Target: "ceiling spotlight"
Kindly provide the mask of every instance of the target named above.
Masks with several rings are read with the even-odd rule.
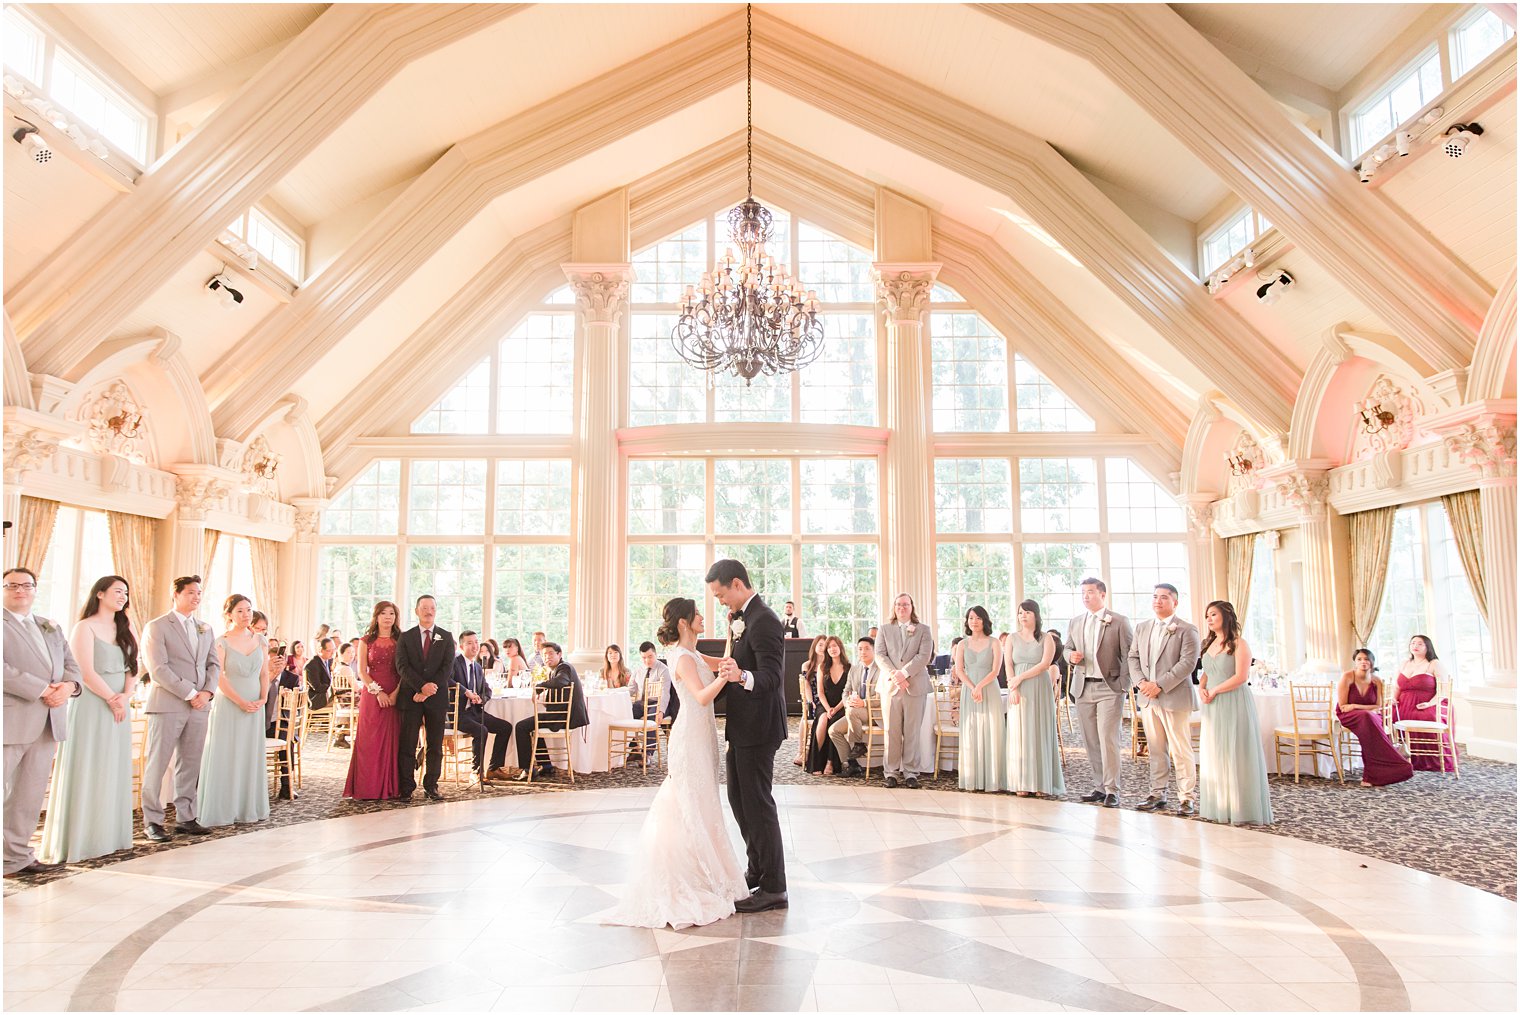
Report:
[[[1460,158],[1472,140],[1483,133],[1483,127],[1479,124],[1475,122],[1468,124],[1454,124],[1447,129],[1442,139],[1443,149],[1450,158]]]
[[[1245,268],[1250,269],[1255,267],[1255,256],[1253,248],[1247,246],[1242,255],[1242,260]]]
[[[1421,123],[1427,125],[1433,125],[1439,121],[1444,114],[1444,107],[1434,107],[1419,119]]]
[[[22,120],[23,125],[12,132],[12,136],[38,164],[45,164],[51,160],[53,153],[35,125]]]
[[[1402,131],[1395,134],[1394,141],[1396,152],[1399,157],[1407,157],[1410,153],[1410,146],[1413,140],[1413,133]]]
[[[1287,271],[1279,271],[1272,274],[1271,279],[1256,289],[1256,295],[1259,301],[1268,305],[1275,303],[1281,296],[1283,292],[1294,284],[1294,279]]]
[[[103,141],[97,138],[91,140],[86,144],[85,149],[100,159],[108,159],[110,155],[109,149]]]
[[[206,288],[217,296],[222,306],[226,309],[230,309],[244,301],[244,293],[231,285],[231,279],[223,273],[219,273],[208,281]]]
[[[1364,163],[1359,169],[1358,174],[1360,182],[1364,183],[1369,183],[1374,176],[1375,170],[1373,166]]]

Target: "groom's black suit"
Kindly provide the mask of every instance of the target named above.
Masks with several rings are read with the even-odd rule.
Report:
[[[727,784],[729,801],[747,848],[747,880],[764,892],[783,893],[787,890],[784,865],[783,844],[776,805],[772,793],[774,758],[787,733],[786,705],[783,679],[784,637],[781,621],[757,594],[750,599],[743,613],[744,631],[733,640],[732,656],[740,669],[753,675],[753,690],[746,691],[741,683],[730,683],[721,691],[726,710]]]

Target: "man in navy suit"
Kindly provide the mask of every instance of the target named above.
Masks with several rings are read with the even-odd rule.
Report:
[[[488,734],[495,734],[489,771],[490,778],[505,778],[507,774],[504,769],[506,755],[513,728],[511,723],[487,712],[484,706],[491,697],[491,690],[479,661],[479,637],[474,631],[464,631],[459,637],[461,654],[454,659],[452,680],[464,698],[460,712],[459,729],[472,737],[474,744],[473,756],[475,772],[479,775],[484,758],[483,753]]]

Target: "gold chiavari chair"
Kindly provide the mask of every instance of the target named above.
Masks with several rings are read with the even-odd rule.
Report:
[[[1127,709],[1131,732],[1131,738],[1130,751],[1132,760],[1136,760],[1149,751],[1141,717],[1141,709],[1139,703],[1139,691],[1137,687],[1131,686],[1127,694]]]
[[[883,768],[885,763],[886,749],[884,721],[880,707],[881,699],[873,690],[864,700],[866,711],[866,723],[863,731],[866,749],[860,761],[865,770],[865,779],[869,781],[874,760],[876,768]]]
[[[574,784],[574,770],[571,758],[569,720],[574,687],[565,687],[547,691],[538,697],[535,706],[533,737],[528,773],[528,781],[530,785],[538,767],[537,748],[542,741],[552,763],[557,754],[562,754],[572,785]]]
[[[609,725],[607,765],[610,772],[614,767],[614,759],[620,759],[625,767],[635,754],[639,757],[643,770],[647,774],[651,749],[659,753],[661,749],[655,717],[663,688],[663,681],[651,673],[644,681],[642,700],[642,718],[636,717],[614,720]],[[663,763],[663,752],[657,755]]]
[[[334,674],[331,725],[331,729],[326,750],[330,752],[335,741],[340,738],[346,738],[351,745],[355,735],[360,700],[358,696],[362,691],[362,684],[355,680],[350,668],[343,668]]]
[[[958,769],[960,730],[958,723],[958,708],[951,702],[952,691],[958,700],[959,687],[941,688],[936,681],[934,687],[936,713],[934,730],[935,736],[935,753],[932,777],[937,780],[948,750],[952,764],[944,767],[948,771]],[[904,736],[916,736],[918,731],[904,731]]]
[[[299,758],[299,735],[304,714],[301,704],[304,700],[304,694],[301,690],[288,688],[279,690],[276,709],[274,736],[266,738],[266,757],[269,767],[269,777],[275,781],[284,778],[289,780],[293,788],[298,786]]]
[[[1439,757],[1442,773],[1447,770],[1447,748],[1450,747],[1452,770],[1459,780],[1460,772],[1454,735],[1456,725],[1451,679],[1441,677],[1437,682],[1436,696],[1436,718],[1427,720],[1397,718],[1391,726],[1397,733],[1409,757]]]
[[[450,707],[442,741],[444,763],[448,768],[450,781],[456,784],[468,781],[473,777],[473,770],[476,763],[474,738],[463,730],[461,723],[462,715],[467,700],[459,684],[449,683]],[[472,776],[462,777],[462,771],[469,771]]]
[[[1334,687],[1327,685],[1303,685],[1289,682],[1293,720],[1291,726],[1279,726],[1274,729],[1275,760],[1278,776],[1282,775],[1282,760],[1285,753],[1293,755],[1295,783],[1300,780],[1300,765],[1302,757],[1309,757],[1312,763],[1319,757],[1328,757],[1334,762],[1338,778],[1344,783],[1333,727]]]

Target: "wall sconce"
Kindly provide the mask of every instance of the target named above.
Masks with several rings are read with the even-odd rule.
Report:
[[[106,419],[105,424],[108,429],[119,437],[129,441],[138,438],[143,421],[142,413],[123,408],[121,412]]]
[[[1383,406],[1379,400],[1374,398],[1367,398],[1355,404],[1359,412],[1363,432],[1369,435],[1376,435],[1392,427],[1397,419],[1396,413]]]
[[[275,476],[281,460],[281,456],[270,452],[263,455],[252,463],[251,468],[252,473],[261,479],[272,480]]]
[[[1241,477],[1249,475],[1255,467],[1255,462],[1252,456],[1243,451],[1235,451],[1226,456],[1226,461],[1232,476]]]

